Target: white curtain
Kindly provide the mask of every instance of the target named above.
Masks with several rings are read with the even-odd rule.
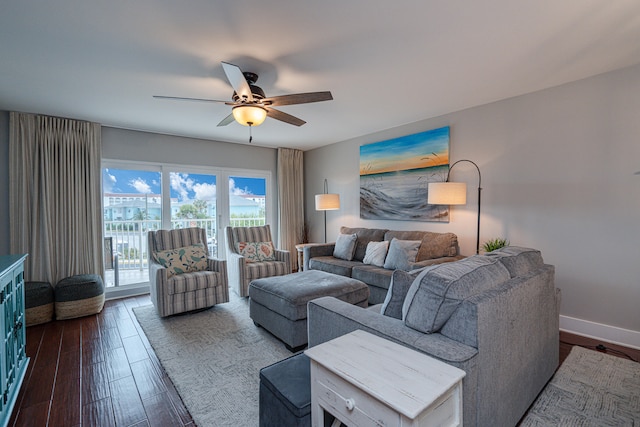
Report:
[[[297,256],[295,245],[304,242],[304,193],[303,154],[301,150],[278,148],[278,163],[279,225],[279,244],[281,249],[290,251],[293,271],[297,271],[298,267]]]
[[[102,237],[101,188],[101,128],[99,124],[52,117],[12,112],[10,116],[10,210],[11,232],[10,241],[12,253],[28,253],[25,269],[25,279],[31,281],[46,281],[55,285],[60,279],[77,274],[97,274],[104,276]]]

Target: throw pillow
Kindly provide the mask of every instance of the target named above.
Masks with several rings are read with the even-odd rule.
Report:
[[[404,301],[409,290],[412,284],[421,272],[434,268],[436,265],[425,267],[407,272],[402,270],[394,270],[391,279],[387,294],[380,311],[384,315],[402,320],[402,310]]]
[[[336,258],[343,259],[348,261],[352,261],[356,245],[357,235],[355,234],[343,234],[339,234],[335,244],[333,255]]]
[[[390,244],[388,253],[384,265],[384,269],[398,269],[407,271],[411,270],[411,266],[415,261],[421,242],[422,241],[400,240],[393,238]]]
[[[275,251],[272,242],[237,242],[238,253],[244,257],[246,262],[252,262],[275,261]]]
[[[203,244],[194,245],[166,250],[155,252],[154,257],[158,263],[167,269],[167,276],[171,277],[178,274],[188,273],[198,271],[206,271],[208,268],[207,256]]]
[[[510,279],[510,273],[498,259],[476,255],[459,261],[440,264],[429,270],[422,272],[412,284],[406,296],[402,310],[402,318],[408,327],[426,333],[437,332],[447,321],[462,301],[476,294],[489,290]]]
[[[368,242],[365,255],[363,259],[363,263],[378,266],[383,267],[387,253],[389,245],[389,241],[383,241],[379,242]]]

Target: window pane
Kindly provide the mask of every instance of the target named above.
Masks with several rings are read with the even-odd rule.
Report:
[[[260,178],[233,176],[229,176],[229,202],[230,226],[258,226],[266,224],[266,178]]]
[[[162,215],[161,190],[161,173],[156,171],[150,171],[126,169],[103,168],[103,195],[104,217],[105,257],[105,275],[106,287],[148,282],[147,243],[147,230],[152,229],[159,229]]]
[[[171,227],[174,229],[192,227],[200,227],[205,229],[207,234],[207,242],[211,258],[217,258],[218,244],[216,221],[217,216],[216,193],[216,175],[187,173],[181,172],[170,172],[171,213]]]

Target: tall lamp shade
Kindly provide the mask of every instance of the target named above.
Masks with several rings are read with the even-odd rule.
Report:
[[[338,194],[319,194],[315,196],[315,208],[317,211],[338,210],[340,207],[340,200]]]
[[[466,183],[454,182],[433,182],[428,184],[428,204],[455,205],[466,205],[466,200],[467,188]]]
[[[446,205],[466,205],[466,194],[467,188],[466,183],[456,182],[450,182],[450,173],[454,166],[462,162],[468,162],[475,166],[478,173],[478,184],[477,223],[476,248],[476,253],[479,254],[480,230],[481,189],[481,175],[480,170],[477,164],[470,160],[463,159],[455,162],[449,168],[445,182],[432,182],[428,184],[428,190],[427,203],[431,204]]]
[[[328,186],[326,178],[324,181],[324,193],[315,195],[315,207],[316,211],[323,211],[324,215],[324,238],[325,244],[327,241],[326,213],[327,210],[336,210],[340,209],[340,201],[339,194],[332,193],[328,193]]]

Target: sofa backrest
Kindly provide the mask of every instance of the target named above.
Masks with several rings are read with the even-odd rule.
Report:
[[[548,280],[548,271],[550,266],[544,264],[540,251],[533,249],[510,246],[479,256],[487,259],[496,260],[509,272],[510,279],[499,283],[483,292],[474,295],[462,302],[449,318],[440,330],[443,335],[462,343],[478,348],[478,304],[496,304],[494,308],[488,311],[498,314],[504,309],[498,305],[500,300],[497,296],[508,292],[512,289],[519,286],[529,286],[539,280]]]
[[[422,241],[415,262],[444,257],[451,257],[459,254],[459,249],[457,237],[454,233],[440,233],[425,231],[399,231],[383,229],[350,227],[341,226],[340,234],[357,234],[356,248],[353,260],[363,262],[368,242],[376,242],[385,240],[390,241],[394,238],[401,240],[418,240]]]
[[[340,234],[356,234],[357,238],[355,252],[353,257],[353,261],[358,261],[362,262],[366,252],[367,244],[372,241],[377,242],[382,241],[387,230],[385,229],[361,228],[353,228],[342,226],[340,230]]]
[[[453,233],[440,233],[425,231],[400,231],[388,230],[384,236],[384,240],[390,241],[394,238],[401,240],[422,240],[415,262],[444,257],[450,257],[458,255],[459,251],[457,236]]]

